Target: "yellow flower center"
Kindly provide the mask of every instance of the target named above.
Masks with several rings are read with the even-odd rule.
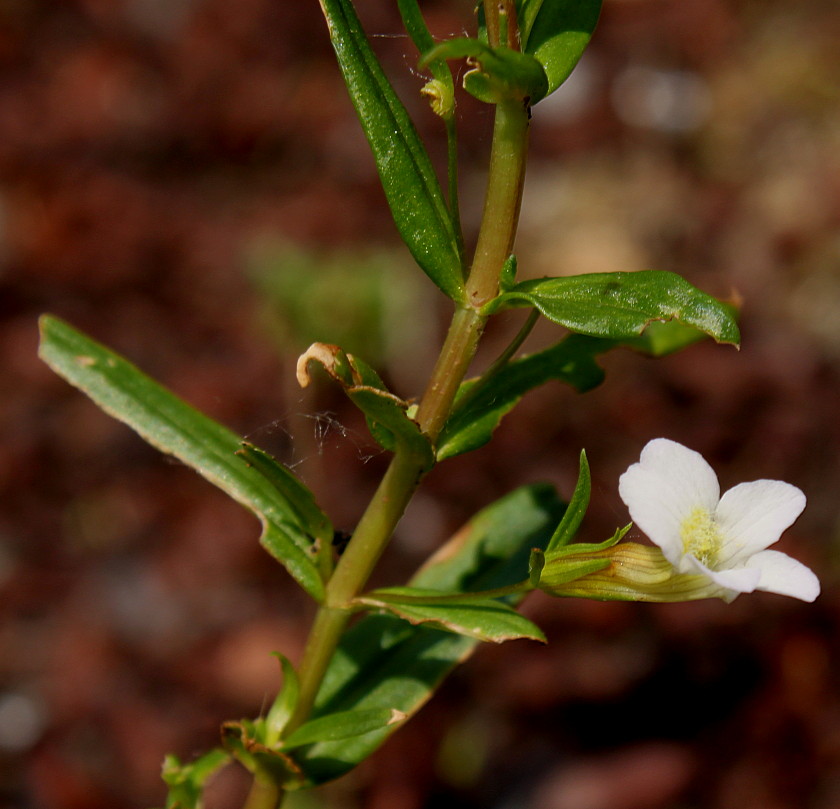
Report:
[[[691,511],[682,523],[680,533],[683,543],[684,554],[690,554],[707,567],[714,570],[718,557],[724,543],[724,539],[718,529],[713,515],[705,509],[698,507]]]

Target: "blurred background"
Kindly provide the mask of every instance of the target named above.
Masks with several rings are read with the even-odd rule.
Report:
[[[0,806],[18,809],[138,808],[163,805],[159,768],[166,751],[186,759],[216,744],[221,720],[259,714],[279,684],[273,649],[298,659],[312,608],[259,546],[257,521],[193,473],[157,453],[38,363],[36,316],[50,310],[113,347],[201,409],[296,468],[341,528],[351,530],[387,461],[339,393],[324,383],[302,392],[293,381],[294,359],[315,339],[338,342],[378,367],[400,395],[419,394],[448,320],[450,307],[401,249],[363,139],[341,84],[316,0],[4,0],[0,5],[0,575]],[[628,520],[616,479],[650,438],[664,435],[701,451],[718,470],[723,487],[762,477],[788,480],[807,492],[809,508],[778,546],[818,571],[824,592],[813,606],[765,594],[680,605],[603,604],[532,597],[525,611],[548,632],[548,648],[522,641],[477,651],[415,720],[351,775],[299,804],[316,809],[736,809],[831,809],[840,805],[840,728],[838,547],[840,523],[840,7],[835,0],[607,0],[593,44],[567,85],[534,110],[531,162],[517,249],[521,276],[646,269],[672,269],[713,295],[742,301],[743,350],[704,344],[655,363],[626,351],[606,356],[607,382],[582,398],[557,384],[530,395],[499,429],[494,444],[433,471],[410,509],[376,580],[396,584],[474,512],[522,483],[548,479],[569,496],[583,446],[593,468],[593,501],[582,538],[598,542]],[[359,0],[366,27],[437,161],[445,154],[441,128],[419,97],[416,56],[390,0]],[[481,205],[492,112],[468,97],[461,99],[463,203],[468,239],[474,237]],[[472,30],[471,0],[420,2],[439,38]],[[491,360],[520,325],[521,311],[494,321],[476,367]],[[244,782],[230,770],[214,786],[209,807],[240,806]],[[560,328],[544,323],[526,345],[530,351],[560,338]]]

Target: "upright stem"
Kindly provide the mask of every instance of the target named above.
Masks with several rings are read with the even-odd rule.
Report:
[[[475,353],[486,319],[472,308],[457,308],[453,316],[448,333],[424,394],[420,402],[415,419],[424,433],[434,442],[437,438],[448,416],[458,388],[466,373]]]
[[[300,691],[295,710],[284,731],[289,733],[304,722],[310,713],[327,667],[351,614],[347,605],[363,588],[414,491],[421,475],[422,465],[412,454],[398,450],[363,515],[327,586],[325,602],[319,609],[307,642],[299,671]]]
[[[436,441],[451,411],[455,396],[474,355],[488,317],[480,312],[482,306],[497,295],[501,268],[511,252],[518,221],[527,148],[528,110],[524,101],[510,100],[497,104],[484,211],[473,264],[466,282],[467,302],[456,309],[447,336],[416,415],[419,426],[432,442]],[[308,719],[327,668],[351,613],[347,606],[363,589],[425,471],[422,460],[405,450],[398,449],[326,587],[326,598],[315,619],[299,670],[300,698],[286,730],[292,730]],[[248,809],[267,808],[272,804],[263,802]]]
[[[518,223],[524,179],[529,121],[529,111],[525,102],[518,100],[506,100],[497,103],[490,163],[490,175],[478,240],[472,268],[467,283],[468,301],[474,307],[478,309],[498,294],[499,278],[502,265],[511,253]]]
[[[255,775],[243,809],[275,809],[283,799],[279,788],[275,782],[266,775]]]
[[[334,574],[327,586],[326,606],[340,609],[361,591],[414,492],[422,474],[423,462],[402,449],[398,449],[367,509],[363,515],[344,554],[339,561]]]

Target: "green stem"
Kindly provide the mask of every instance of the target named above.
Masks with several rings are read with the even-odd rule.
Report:
[[[522,101],[504,101],[497,105],[485,204],[473,264],[466,285],[468,300],[472,307],[456,310],[445,342],[417,412],[416,419],[422,430],[434,441],[448,418],[455,395],[473,357],[487,319],[478,309],[498,294],[501,269],[512,251],[520,210],[527,152],[528,110]]]
[[[322,680],[343,631],[352,613],[349,604],[363,587],[380,556],[415,489],[422,472],[422,465],[414,456],[399,449],[395,455],[358,525],[327,586],[325,602],[316,615],[299,670],[300,694],[293,714],[283,732],[288,733],[300,726],[309,716]]]
[[[541,312],[532,308],[525,322],[515,337],[507,347],[491,365],[480,378],[479,383],[483,384],[482,380],[487,380],[504,367],[512,358],[530,334],[539,318]]]
[[[487,318],[472,309],[458,308],[455,312],[446,338],[415,417],[422,431],[434,442],[437,438],[448,417],[459,386],[465,375],[474,355]]]
[[[455,396],[472,360],[487,319],[479,310],[482,305],[497,295],[501,270],[511,252],[518,220],[527,147],[528,111],[523,101],[510,100],[497,104],[484,213],[474,260],[467,282],[468,306],[456,308],[450,328],[416,415],[421,429],[434,443],[450,413]],[[357,527],[327,586],[326,598],[315,619],[299,670],[300,698],[285,733],[299,726],[309,717],[325,673],[352,611],[351,602],[363,589],[425,471],[421,459],[400,448],[396,453]],[[262,809],[266,804],[250,805],[247,809]]]
[[[494,48],[503,44],[514,50],[519,50],[519,36],[515,0],[484,0],[485,24],[487,32],[488,44]]]
[[[334,609],[323,605],[318,610],[310,632],[299,669],[300,692],[294,711],[283,731],[285,735],[292,732],[306,720],[312,708],[319,687],[331,657],[350,616],[350,611],[343,609]]]
[[[362,517],[345,552],[339,561],[333,576],[327,586],[326,607],[343,609],[363,588],[422,476],[423,462],[399,448],[396,453],[368,507]]]
[[[476,251],[466,290],[470,305],[478,309],[498,295],[500,268],[511,253],[518,223],[527,153],[529,114],[527,106],[523,100],[508,99],[497,104],[490,162],[490,175]]]
[[[257,774],[255,776],[245,803],[243,809],[278,809],[283,798],[279,788],[270,777]]]
[[[478,394],[508,363],[527,338],[540,316],[539,310],[533,309],[529,314],[524,324],[512,341],[499,356],[474,383],[465,394],[460,397],[453,412],[463,412],[468,405]]]

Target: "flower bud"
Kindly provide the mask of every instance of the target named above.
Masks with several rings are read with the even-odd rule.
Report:
[[[420,92],[427,97],[433,112],[437,115],[445,119],[453,116],[455,103],[454,96],[451,88],[446,86],[443,82],[437,79],[432,79],[426,83]]]

